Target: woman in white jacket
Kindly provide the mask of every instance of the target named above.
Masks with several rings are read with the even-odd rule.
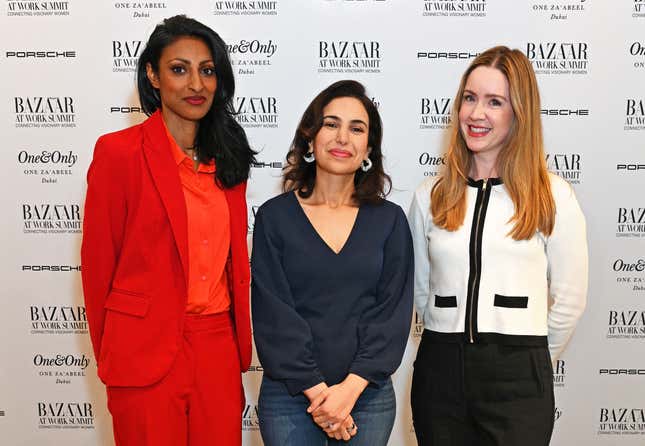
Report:
[[[455,100],[451,141],[445,156],[445,167],[438,178],[425,181],[415,192],[409,219],[415,247],[415,306],[425,328],[415,363],[412,387],[412,407],[415,431],[420,445],[445,446],[503,445],[548,446],[553,427],[554,406],[552,364],[562,351],[585,307],[588,269],[585,220],[570,185],[547,171],[542,137],[539,91],[531,64],[521,51],[497,46],[479,54],[464,74]]]

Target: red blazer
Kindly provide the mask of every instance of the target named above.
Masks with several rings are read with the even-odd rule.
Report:
[[[160,380],[169,370],[180,346],[187,298],[188,258],[187,213],[181,184],[176,164],[173,158],[160,112],[156,112],[142,124],[100,137],[96,143],[93,160],[89,168],[81,250],[82,276],[87,318],[99,376],[105,384],[115,386],[145,386]],[[231,246],[227,270],[231,295],[231,306],[242,370],[248,369],[251,357],[251,335],[249,309],[249,286],[250,276],[246,237],[247,231],[246,187],[245,182],[225,191],[230,216]]]

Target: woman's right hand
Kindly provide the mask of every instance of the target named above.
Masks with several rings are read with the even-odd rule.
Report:
[[[328,388],[327,384],[324,382],[322,382],[309,388],[303,391],[304,395],[308,398],[311,403],[317,396]]]
[[[350,414],[346,419],[331,428],[326,426],[320,426],[330,438],[333,438],[339,440],[347,441],[357,433],[358,429]],[[311,402],[323,392],[329,388],[325,382],[322,382],[303,391],[303,393]]]

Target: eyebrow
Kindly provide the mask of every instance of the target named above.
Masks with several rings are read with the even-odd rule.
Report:
[[[350,124],[362,124],[368,127],[368,124],[363,121],[364,120],[358,119],[354,119],[350,121]],[[323,120],[326,119],[332,119],[338,121],[342,121],[342,119],[337,116],[333,115],[325,115],[324,117],[323,115]]]
[[[189,60],[181,58],[174,58],[170,60],[169,59],[169,63],[179,61],[189,65],[193,63]],[[202,61],[197,65],[202,65],[208,63],[214,63],[212,59],[207,59]]]
[[[487,94],[483,96],[487,98],[498,98],[508,101],[508,98],[505,96],[494,94]],[[474,95],[477,96],[477,94],[470,90],[466,89],[465,88],[464,93],[469,93]]]

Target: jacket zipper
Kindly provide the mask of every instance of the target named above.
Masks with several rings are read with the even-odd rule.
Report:
[[[482,223],[481,219],[482,211],[485,201],[485,195],[487,187],[487,179],[484,179],[482,189],[482,198],[477,213],[474,244],[475,248],[475,272],[470,291],[471,297],[470,301],[471,303],[469,310],[469,339],[470,343],[474,343],[473,322],[473,310],[475,297],[474,294],[481,268],[477,261],[478,257],[477,250],[479,235],[479,228]]]

